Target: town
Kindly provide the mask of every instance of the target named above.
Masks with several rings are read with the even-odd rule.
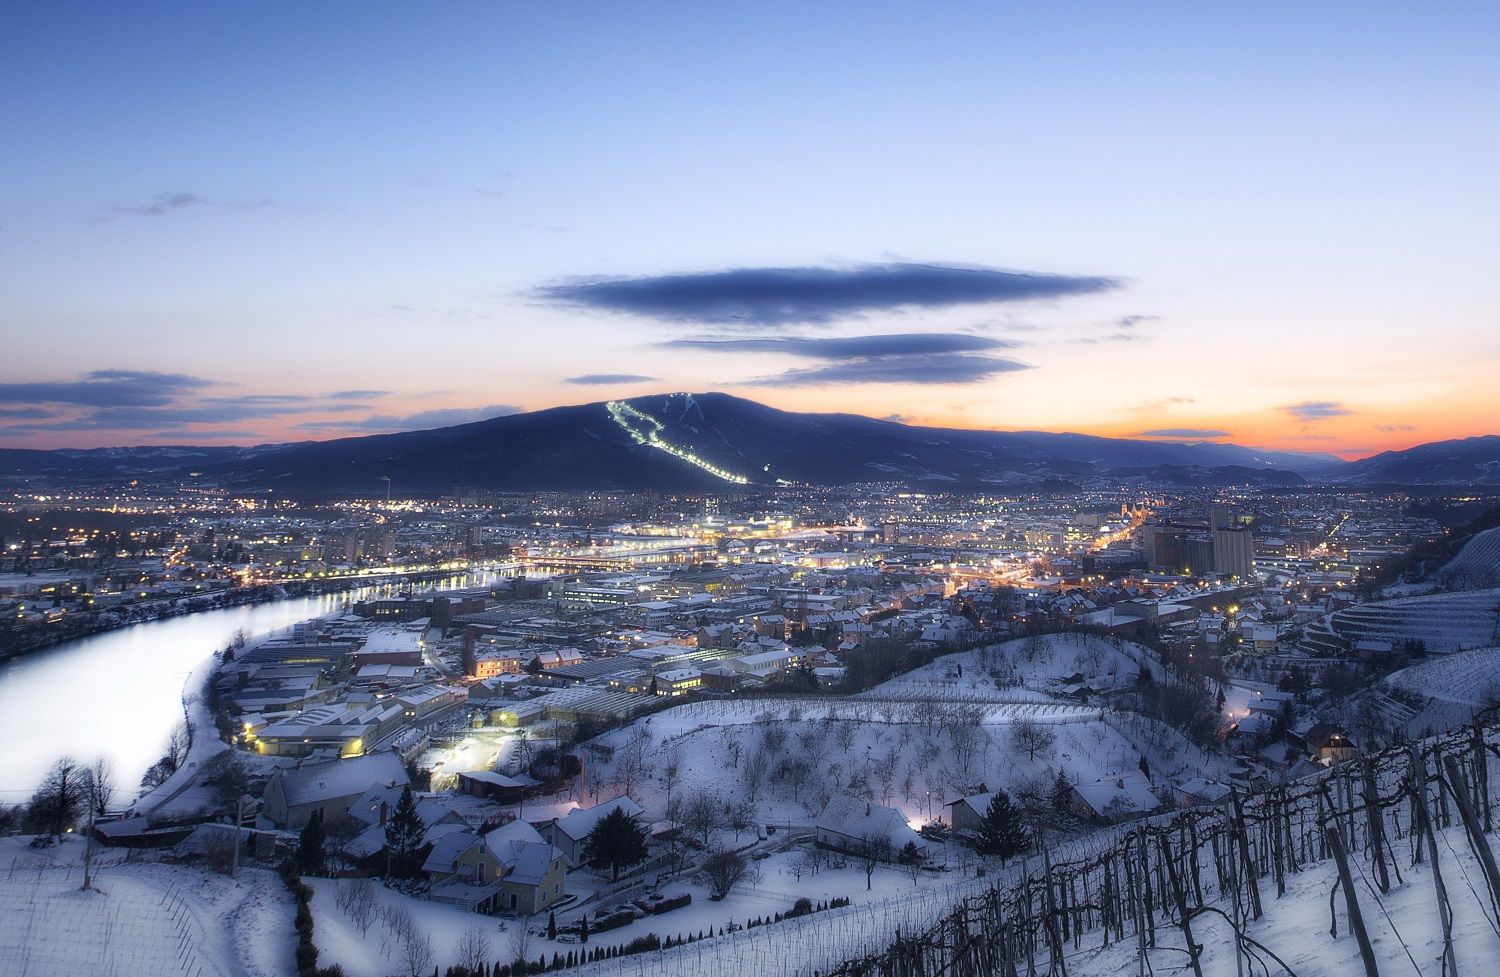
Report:
[[[310,883],[308,959],[360,976],[522,960],[558,968],[778,927],[824,912],[859,915],[870,950],[903,928],[919,927],[1022,856],[1063,852],[1112,827],[1293,782],[1361,754],[1451,727],[1500,699],[1500,684],[1464,680],[1489,672],[1500,637],[1500,529],[1484,495],[1417,498],[1402,493],[1130,488],[1058,496],[933,494],[877,485],[838,490],[664,496],[454,494],[451,498],[306,505],[199,496],[177,502],[34,498],[12,503],[5,555],[6,612],[31,633],[101,612],[131,620],[148,601],[257,588],[271,598],[315,580],[361,580],[337,612],[265,634],[237,633],[186,693],[187,721],[143,779],[140,799],[105,805],[88,829],[101,850],[233,875],[275,865]],[[799,948],[831,969],[849,952],[802,923]],[[37,801],[7,813],[7,824],[36,827]],[[137,518],[107,537],[97,527],[125,510]]]

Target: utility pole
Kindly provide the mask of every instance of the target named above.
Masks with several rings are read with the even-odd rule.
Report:
[[[241,841],[242,824],[244,800],[244,795],[241,791],[237,802],[236,817],[234,827],[234,843],[231,861],[231,878],[237,878],[237,874]]]

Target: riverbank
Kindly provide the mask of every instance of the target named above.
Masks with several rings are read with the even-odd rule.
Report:
[[[325,596],[378,586],[429,582],[468,572],[448,568],[386,575],[295,580],[161,600],[130,608],[130,614],[123,618],[113,611],[99,611],[86,620],[76,620],[77,614],[53,624],[37,626],[35,634],[23,634],[0,647],[0,663],[73,641],[143,624],[210,611],[267,603],[275,600]]]

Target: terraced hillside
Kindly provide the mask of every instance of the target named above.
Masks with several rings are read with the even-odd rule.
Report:
[[[1347,607],[1307,626],[1302,644],[1312,654],[1341,655],[1352,650],[1356,642],[1365,640],[1389,642],[1397,646],[1409,639],[1422,640],[1430,653],[1448,653],[1500,643],[1500,589],[1485,589],[1402,598]]]
[[[1466,543],[1461,551],[1438,572],[1437,576],[1444,585],[1458,588],[1481,587],[1492,587],[1500,585],[1500,526],[1477,534]]]

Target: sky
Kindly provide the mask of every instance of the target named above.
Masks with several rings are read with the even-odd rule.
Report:
[[[522,410],[680,390],[721,390],[792,410],[846,411],[942,426],[1222,441],[1356,457],[1417,443],[1500,431],[1500,57],[1500,3],[774,3],[746,4],[497,3],[9,4],[0,19],[0,446],[48,448],[143,444],[250,444],[430,427]]]

